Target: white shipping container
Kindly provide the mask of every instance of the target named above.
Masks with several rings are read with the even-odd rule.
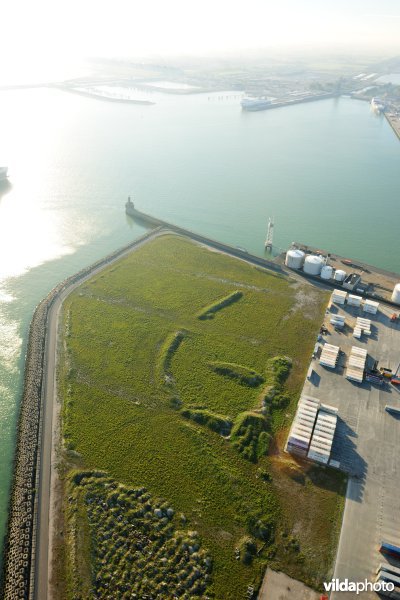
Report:
[[[303,399],[313,403],[317,406],[319,407],[320,403],[319,399],[316,398],[312,396],[304,394],[304,395],[301,396],[301,399]]]
[[[324,416],[326,412],[327,413],[330,414],[334,416],[334,418],[337,416],[338,412],[338,408],[335,407],[330,405],[324,404],[321,403],[321,410],[320,415]]]
[[[369,300],[366,300],[364,303],[363,307],[363,311],[366,312],[373,314],[376,314],[378,310],[379,306],[379,304],[380,303]]]
[[[322,448],[324,448],[328,451],[330,451],[332,444],[332,440],[330,439],[325,438],[314,433],[313,437],[312,438],[312,445],[314,446],[318,446]]]
[[[322,464],[327,464],[330,458],[325,455],[322,455],[318,453],[311,450],[308,453],[308,458],[317,462],[324,463]]]
[[[318,408],[318,406],[314,406],[316,405],[311,403],[313,402],[309,402],[306,400],[300,400],[299,405],[298,403],[298,408],[308,408],[306,409],[311,410],[315,413],[317,412]]]
[[[356,306],[361,306],[362,298],[361,296],[353,295],[354,294],[349,294],[348,297],[347,302],[349,305]]]
[[[365,357],[367,356],[367,350],[364,348],[353,346],[351,350],[351,354],[352,354]]]
[[[337,416],[327,413],[320,411],[319,415],[318,416],[318,422],[324,422],[329,423],[335,426],[336,426],[337,420]]]

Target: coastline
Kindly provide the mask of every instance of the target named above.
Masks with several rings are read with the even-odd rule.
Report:
[[[391,127],[396,135],[399,139],[400,141],[400,117],[396,117],[394,114],[385,112],[385,117]]]
[[[31,599],[35,598],[35,584],[37,565],[37,532],[39,523],[40,483],[40,472],[42,457],[42,444],[45,383],[44,379],[47,362],[46,351],[49,314],[54,303],[63,292],[67,292],[73,286],[80,284],[82,280],[128,252],[138,244],[159,232],[153,229],[126,246],[117,250],[68,278],[53,288],[35,309],[30,326],[25,360],[23,388],[18,421],[14,459],[13,479],[9,502],[9,513],[4,544],[4,555],[0,591],[1,597],[5,600],[15,600],[22,597]]]
[[[210,246],[218,250],[248,261],[259,266],[272,269],[286,275],[293,277],[308,279],[314,283],[326,285],[327,288],[337,288],[337,282],[333,280],[322,280],[320,277],[309,274],[299,270],[297,271],[287,268],[279,256],[273,261],[251,254],[242,249],[233,247],[172,224],[141,212],[136,209],[133,204],[128,201],[126,208],[126,213],[138,222],[151,224],[154,226],[163,227],[181,235],[185,235],[196,241]],[[379,274],[393,279],[393,285],[400,280],[400,274],[381,269],[354,259],[354,261],[368,269],[370,273]],[[360,295],[366,298],[384,302],[398,309],[399,305],[391,301],[390,296],[377,293],[371,293],[365,292]],[[320,252],[320,250],[301,244],[296,245],[308,251]]]
[[[46,86],[53,89],[57,89],[64,92],[67,92],[96,100],[108,101],[109,102],[128,104],[143,105],[154,105],[155,102],[148,100],[138,100],[126,98],[117,98],[109,96],[104,96],[100,94],[93,93],[88,91],[80,90],[71,87],[59,85],[53,85],[51,86]]]

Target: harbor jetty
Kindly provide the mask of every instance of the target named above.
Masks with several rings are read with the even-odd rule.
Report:
[[[146,227],[160,227],[177,234],[186,236],[195,241],[206,245],[219,251],[224,252],[236,257],[241,258],[255,265],[269,269],[279,273],[284,273],[284,269],[272,260],[265,259],[247,252],[246,249],[232,246],[170,223],[142,212],[136,209],[130,196],[125,206],[127,215],[131,217],[137,222]]]

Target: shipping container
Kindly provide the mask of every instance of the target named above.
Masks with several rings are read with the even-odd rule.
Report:
[[[400,547],[397,546],[393,544],[391,544],[387,542],[382,542],[379,550],[381,553],[400,558]]]
[[[380,581],[392,582],[396,587],[400,587],[400,576],[392,574],[391,572],[381,570],[376,579],[377,582]]]
[[[383,571],[387,571],[399,576],[400,576],[400,568],[392,565],[388,563],[380,563],[377,568],[376,573],[377,575],[381,570]]]
[[[386,405],[385,408],[386,411],[393,414],[398,415],[400,415],[400,407],[395,407],[391,405]]]

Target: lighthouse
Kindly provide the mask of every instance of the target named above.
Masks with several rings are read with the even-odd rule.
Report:
[[[127,214],[131,214],[133,213],[135,209],[134,210],[134,205],[133,201],[132,201],[130,196],[129,196],[127,201],[125,205],[126,211]]]

